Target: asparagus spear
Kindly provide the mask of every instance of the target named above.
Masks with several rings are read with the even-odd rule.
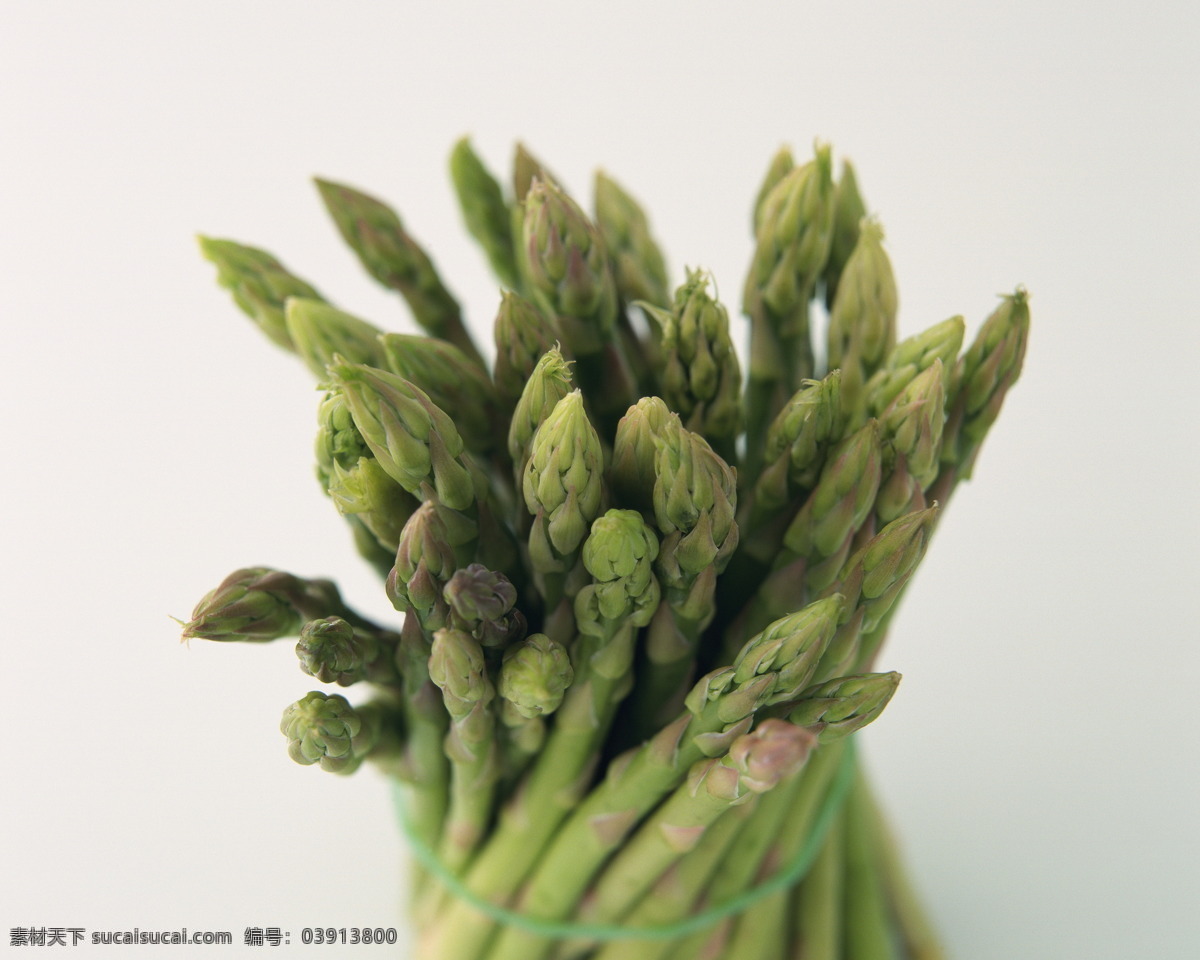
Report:
[[[759,707],[791,699],[807,685],[842,612],[842,598],[832,596],[777,622],[748,644],[739,663],[701,678],[688,697],[688,710],[653,739],[609,764],[606,778],[579,803],[572,802],[572,813],[537,863],[537,869],[521,895],[521,907],[535,917],[561,917],[574,906],[600,868],[646,814],[683,782],[691,766],[704,759],[724,756],[737,738],[749,730]],[[452,936],[441,945],[448,955],[466,958],[478,956],[492,929],[467,910],[465,917],[449,912],[441,921],[454,917]],[[551,813],[549,800],[541,800],[529,813],[540,824],[550,815],[551,831],[563,812]],[[510,896],[526,874],[523,869],[518,877],[490,890],[491,895]],[[548,750],[537,766],[550,762]]]
[[[533,518],[529,539],[530,564],[549,613],[553,613],[567,595],[566,577],[574,568],[590,524],[599,513],[603,496],[602,467],[603,456],[598,435],[584,411],[581,393],[577,389],[559,400],[535,433],[524,472],[522,488],[526,505]],[[569,638],[571,632],[565,631],[557,639]]]
[[[834,210],[831,242],[828,260],[823,274],[826,307],[832,308],[840,283],[841,275],[857,244],[861,222],[866,213],[866,207],[859,190],[855,169],[849,160],[843,160],[841,174],[834,188]]]
[[[664,592],[664,604],[650,625],[645,645],[646,663],[639,673],[631,708],[631,736],[637,739],[652,733],[679,711],[692,674],[699,638],[715,614],[716,579],[738,546],[735,473],[700,436],[682,427],[677,415],[670,416],[657,438],[653,500],[656,523],[664,536],[656,567]]]
[[[784,145],[773,155],[755,198],[752,217],[752,235],[756,238],[761,225],[765,201],[773,189],[795,166],[794,158],[790,148]]]
[[[763,883],[786,865],[793,864],[812,827],[818,803],[822,800],[841,756],[837,741],[878,718],[899,681],[898,673],[875,678],[843,678],[831,684],[813,686],[800,695],[799,703],[779,705],[768,712],[783,712],[789,721],[819,737],[821,745],[813,764],[791,783],[764,799],[760,813],[761,822],[751,825],[708,890],[708,903],[722,904],[755,883]],[[681,958],[700,954],[704,945],[719,946],[731,957],[773,956],[772,945],[784,943],[783,913],[788,896],[782,891],[755,905],[739,917],[730,918],[713,930],[690,938],[676,955]]]
[[[308,282],[293,274],[279,261],[266,251],[231,241],[200,236],[198,240],[202,255],[218,267],[218,284],[230,290],[236,305],[253,320],[270,340],[293,353],[296,349],[287,327],[283,310],[289,297],[302,297],[320,301],[322,296]]]
[[[341,393],[358,430],[383,469],[410,493],[423,499],[433,495],[448,508],[463,511],[475,506],[477,488],[483,483],[464,452],[463,441],[452,420],[418,387],[397,375],[365,365],[336,362],[328,367],[332,382]]]
[[[520,265],[534,299],[547,314],[555,318],[563,340],[576,362],[576,375],[606,434],[634,398],[634,379],[616,336],[618,311],[616,288],[602,238],[598,230],[569,196],[551,181],[535,180],[524,202],[524,221]]]
[[[449,608],[449,621],[451,626],[469,632],[483,647],[491,649],[504,649],[523,638],[526,630],[526,619],[520,610],[515,608],[517,593],[516,588],[507,577],[477,562],[455,571],[445,584],[443,597]]]
[[[522,484],[534,436],[538,429],[558,403],[571,391],[572,385],[569,363],[565,361],[558,346],[553,346],[541,355],[524,383],[511,418],[508,434],[508,451],[513,463],[518,486]]]
[[[519,283],[512,229],[512,210],[505,198],[501,187],[472,148],[469,139],[464,137],[455,144],[449,160],[451,177],[467,229],[483,250],[492,269],[502,284],[510,289],[516,289]]]
[[[842,372],[842,400],[848,410],[855,410],[864,401],[863,388],[868,379],[882,364],[895,343],[898,298],[894,276],[889,258],[883,248],[883,230],[877,221],[868,219],[860,226],[856,243],[842,270],[830,311],[828,334],[828,364],[830,369],[840,368]]]
[[[349,608],[332,581],[321,579],[310,580],[266,567],[253,567],[236,570],[200,600],[193,611],[191,620],[184,624],[182,640],[197,638],[217,641],[262,642],[297,636],[306,620],[330,616],[342,617],[354,625],[381,635],[386,632]]]
[[[558,334],[553,322],[528,300],[515,293],[505,291],[493,325],[496,354],[493,370],[493,378],[502,411],[507,415],[511,415],[518,402],[526,383],[530,380],[541,357],[555,346]]]
[[[741,372],[729,331],[728,315],[723,306],[707,293],[710,276],[702,271],[689,271],[687,280],[676,292],[672,308],[666,311],[649,303],[639,304],[659,326],[661,333],[662,371],[660,375],[664,401],[678,414],[687,428],[704,436],[726,461],[734,460],[734,444],[740,430],[742,410],[740,403]]]
[[[465,448],[473,454],[487,456],[497,447],[501,425],[498,419],[497,398],[491,379],[477,364],[451,343],[436,338],[391,333],[380,336],[379,342],[384,361],[373,365],[387,369],[424,391],[434,403],[450,417],[463,440]]]
[[[284,305],[284,318],[289,338],[296,352],[318,379],[325,379],[326,367],[338,356],[351,362],[380,367],[384,365],[385,356],[378,339],[382,332],[370,323],[316,299],[294,296],[288,298]]]
[[[544,634],[534,634],[523,641],[508,648],[505,652],[499,675],[498,690],[502,698],[500,715],[507,731],[507,755],[501,771],[504,781],[511,783],[517,780],[544,744],[546,733],[546,718],[557,710],[573,679],[574,673],[566,648]]]
[[[444,703],[452,721],[444,744],[451,766],[451,786],[450,803],[439,856],[447,869],[457,873],[463,870],[483,837],[490,818],[496,783],[499,773],[493,704],[495,689],[488,673],[482,647],[469,633],[455,629],[441,629],[435,632],[429,660],[429,677],[441,689]]]
[[[617,427],[609,476],[613,497],[619,506],[637,509],[648,518],[654,517],[653,492],[655,487],[658,439],[666,428],[671,412],[659,397],[645,397],[629,408]]]
[[[485,364],[463,323],[459,305],[444,285],[428,255],[407,232],[395,211],[378,199],[347,186],[317,178],[315,182],[324,203],[344,240],[358,257],[369,274],[382,285],[398,292],[404,297],[417,323],[431,335],[449,340],[482,368]]]
[[[808,325],[808,302],[828,257],[833,221],[833,189],[829,147],[819,146],[813,161],[789,171],[773,186],[761,206],[755,251],[745,287],[743,307],[751,322],[749,377],[746,399],[747,442],[745,468],[751,477],[759,473],[767,427],[785,401],[815,371]]]
[[[594,197],[595,221],[605,244],[612,267],[617,293],[624,302],[644,301],[665,308],[671,300],[663,254],[651,233],[647,216],[640,204],[614,180],[602,171],[597,171],[594,180]]]

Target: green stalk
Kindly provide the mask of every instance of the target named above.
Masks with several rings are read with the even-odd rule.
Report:
[[[865,784],[860,770],[846,800],[845,817],[844,858],[845,874],[843,897],[845,953],[856,960],[896,960],[899,956],[896,936],[886,898],[876,842],[872,831]]]

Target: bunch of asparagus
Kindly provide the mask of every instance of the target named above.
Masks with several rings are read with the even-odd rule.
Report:
[[[292,759],[346,775],[371,760],[405,786],[408,830],[437,861],[418,875],[412,911],[427,960],[896,958],[940,956],[861,769],[800,883],[755,896],[775,876],[795,865],[848,762],[846,737],[880,715],[900,677],[871,670],[897,604],[955,487],[970,475],[981,445],[1021,367],[1030,322],[1024,290],[1005,296],[964,353],[961,316],[896,343],[897,290],[878,222],[868,216],[850,163],[835,180],[829,147],[799,166],[786,148],[773,158],[752,210],[756,245],[742,301],[751,329],[746,382],[710,275],[693,269],[674,291],[642,208],[612,178],[598,173],[590,219],[540,161],[518,146],[508,195],[464,139],[449,163],[465,221],[502,285],[490,371],[430,258],[386,204],[342,184],[316,182],[341,234],[374,279],[402,295],[426,336],[387,332],[340,310],[266,251],[204,237],[200,246],[239,305],[275,343],[299,356],[320,382],[316,475],[403,618],[397,626],[374,623],[347,607],[333,583],[258,567],[237,570],[197,605],[184,638],[255,642],[294,637],[301,669],[323,684],[364,685],[366,698],[353,705],[341,693],[312,692],[285,710],[282,725]],[[824,351],[813,346],[812,315],[828,314]],[[479,910],[480,900],[512,912],[520,921]]]

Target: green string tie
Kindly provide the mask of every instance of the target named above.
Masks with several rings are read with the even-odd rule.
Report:
[[[773,894],[791,887],[803,879],[816,857],[827,834],[849,791],[854,773],[854,747],[852,738],[848,738],[837,770],[805,842],[787,867],[762,883],[716,906],[671,924],[643,927],[547,921],[510,910],[477,895],[444,866],[434,851],[417,836],[407,815],[401,785],[397,784],[393,793],[400,825],[418,862],[455,896],[496,922],[548,939],[584,939],[596,941],[640,940],[671,940],[686,936],[742,912]]]

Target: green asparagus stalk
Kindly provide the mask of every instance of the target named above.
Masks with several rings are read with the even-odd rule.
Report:
[[[722,867],[733,846],[742,843],[746,834],[767,819],[762,814],[762,797],[752,797],[745,803],[734,807],[704,832],[697,845],[657,879],[645,896],[626,914],[621,923],[632,929],[662,927],[680,921],[699,909],[702,895]],[[594,960],[662,960],[675,949],[676,941],[655,937],[611,940],[595,952]],[[570,944],[556,953],[556,960],[568,960],[589,944],[585,941],[580,944]],[[782,791],[776,790],[765,795],[774,798]]]
[[[579,803],[575,803],[570,817],[558,831],[521,896],[522,907],[538,917],[560,916],[577,902],[608,857],[619,848],[641,819],[682,783],[691,767],[702,759],[725,756],[736,739],[749,730],[758,708],[790,699],[806,687],[842,612],[841,597],[826,599],[777,622],[747,645],[740,663],[702,678],[689,694],[687,711],[651,740],[610,764],[605,779]],[[446,955],[473,957],[487,941],[487,929],[451,941],[455,948]]]
[[[900,956],[896,935],[888,907],[867,805],[861,769],[852,786],[845,805],[843,916],[844,920],[843,934],[846,954],[862,960],[897,960]]]
[[[390,568],[390,557],[396,550],[403,527],[420,502],[400,486],[380,465],[373,455],[361,457],[348,468],[343,468],[337,460],[332,461],[332,471],[328,478],[327,492],[340,513],[349,520],[357,520],[371,535],[378,546],[387,552],[388,562],[385,568]]]
[[[444,703],[451,720],[444,748],[451,764],[451,785],[450,804],[439,857],[448,869],[457,873],[463,870],[483,837],[490,818],[496,783],[499,775],[494,704],[495,692],[480,644],[465,631],[446,628],[435,632],[429,660],[429,677],[441,689]]]
[[[815,369],[808,325],[808,303],[828,257],[833,221],[833,189],[829,147],[817,147],[815,159],[783,176],[763,201],[756,240],[757,244],[745,288],[743,307],[751,322],[749,377],[746,398],[747,441],[745,467],[750,476],[756,476],[760,469],[767,428],[785,401]]]
[[[498,688],[501,698],[501,719],[505,726],[505,734],[502,771],[502,785],[509,785],[518,781],[544,744],[546,736],[546,718],[558,708],[573,678],[573,670],[568,653],[564,647],[543,634],[535,634],[507,649],[500,670]]]
[[[387,596],[397,610],[411,612],[430,641],[435,632],[446,625],[449,607],[444,597],[444,589],[457,568],[456,554],[442,513],[433,501],[426,501],[413,514],[403,529],[394,564],[385,584]]]
[[[634,398],[634,378],[617,339],[617,291],[601,234],[574,201],[551,181],[535,180],[524,202],[524,221],[520,265],[534,299],[546,313],[554,318],[566,346],[576,361],[576,376],[607,433]]]
[[[627,913],[663,873],[699,843],[705,832],[729,809],[771,789],[800,770],[817,738],[802,728],[777,720],[767,720],[751,731],[736,738],[722,757],[697,761],[689,770],[685,782],[625,841],[597,881],[580,910],[582,920],[602,923],[615,921]],[[543,919],[562,919],[576,906],[567,888],[535,881],[523,895],[520,907]],[[514,928],[506,928],[488,955],[491,960],[538,960],[548,955],[553,944]]]
[[[955,369],[949,391],[950,416],[946,428],[943,449],[943,470],[935,486],[939,496],[947,497],[957,480],[969,478],[983,440],[997,417],[1008,391],[1020,376],[1028,339],[1030,317],[1027,292],[1019,287],[1013,294],[1003,297],[1000,305],[985,321],[972,344]]]
[[[284,313],[286,301],[292,297],[301,297],[320,301],[322,296],[308,282],[293,274],[273,256],[265,251],[230,241],[199,236],[198,240],[203,256],[218,267],[218,284],[229,290],[237,306],[252,319],[272,342],[292,352],[297,351],[287,327]]]
[[[681,426],[678,416],[671,415],[659,435],[655,460],[654,513],[658,528],[664,535],[656,569],[664,590],[664,604],[651,623],[645,643],[646,665],[640,671],[631,707],[630,734],[637,739],[653,733],[680,710],[690,682],[700,635],[714,618],[716,578],[724,570],[738,544],[735,472],[717,455],[703,438]]]
[[[417,323],[431,335],[448,340],[483,368],[484,362],[463,323],[459,305],[444,285],[428,255],[407,232],[395,211],[381,201],[345,185],[317,179],[316,183],[322,199],[343,238],[358,257],[368,273],[380,284],[396,291],[404,297]]]
[[[938,517],[939,507],[935,505],[901,517],[886,526],[848,560],[840,578],[830,589],[835,589],[848,599],[847,608],[854,611],[840,626],[817,672],[817,680],[828,680],[871,663],[881,636],[878,631],[924,555]]]
[[[727,656],[751,633],[765,623],[804,602],[805,597],[818,595],[837,579],[848,557],[856,533],[870,515],[880,481],[881,459],[878,425],[871,420],[866,426],[834,446],[824,464],[818,484],[784,532],[781,550],[774,560],[772,572],[759,586],[751,602],[726,631],[723,648]]]
[[[882,477],[875,505],[875,517],[881,526],[907,513],[922,509],[926,506],[925,492],[937,477],[945,413],[944,376],[941,359],[935,359],[932,366],[917,376],[896,398],[880,418],[881,432],[884,438],[882,452]]]
[[[399,532],[419,502],[382,469],[356,426],[343,396],[338,390],[325,395],[318,409],[318,431],[315,445],[317,478],[322,488],[354,531],[359,552],[386,577],[398,542]]]
[[[788,936],[792,947],[788,960],[839,960],[842,956],[842,890],[844,866],[844,817],[840,814],[835,820],[810,871],[790,895],[793,922],[790,926]]]
[[[488,170],[473,149],[468,138],[464,137],[455,144],[449,162],[452,181],[468,232],[479,244],[496,276],[505,287],[515,290],[519,284],[512,228],[512,210],[505,198],[501,186]]]

